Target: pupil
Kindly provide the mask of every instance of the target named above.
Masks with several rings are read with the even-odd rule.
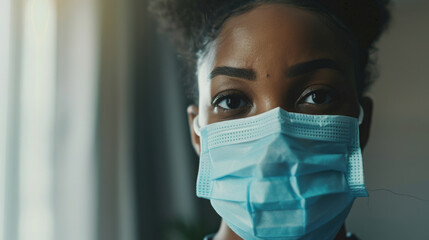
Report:
[[[237,97],[229,97],[227,100],[227,106],[232,109],[237,108],[240,106],[240,99]]]
[[[312,100],[317,104],[322,104],[326,102],[327,97],[326,93],[313,93],[312,96]]]

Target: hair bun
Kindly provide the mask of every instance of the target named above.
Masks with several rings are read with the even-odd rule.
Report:
[[[202,0],[153,0],[149,6],[149,10],[157,15],[161,28],[174,34],[174,40],[182,47],[192,47],[196,44],[196,40],[200,38],[195,35],[201,34],[204,29],[208,27],[208,23],[207,19],[211,15],[210,13],[217,11],[218,7],[228,1]],[[189,49],[188,50],[194,51],[197,49]]]
[[[201,40],[201,36],[197,36],[204,33],[210,25],[214,24],[215,18],[221,15],[229,9],[248,3],[256,0],[153,0],[150,5],[150,9],[157,15],[163,28],[173,33],[177,42],[183,46],[187,46],[188,50],[195,51],[199,46],[197,39]],[[381,34],[387,27],[390,17],[388,8],[389,0],[303,0],[309,2],[315,2],[320,4],[342,21],[348,26],[358,39],[360,47],[364,49],[372,48],[373,43],[377,41]],[[272,1],[276,3],[282,1]],[[190,47],[195,49],[188,49]]]
[[[360,47],[365,49],[370,48],[379,38],[382,32],[385,30],[390,19],[390,14],[388,9],[389,1],[387,0],[318,0],[324,6],[338,18],[344,22],[348,26],[358,39]]]

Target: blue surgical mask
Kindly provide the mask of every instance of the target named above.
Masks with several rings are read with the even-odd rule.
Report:
[[[201,148],[200,161],[197,183],[197,197],[210,199],[212,206],[234,232],[244,239],[314,239],[321,240],[334,238],[344,222],[355,198],[368,195],[364,183],[361,150],[359,144],[359,125],[363,117],[362,107],[359,120],[348,116],[314,115],[290,113],[280,108],[276,108],[262,114],[246,118],[214,123],[199,129],[197,117],[194,122],[194,129],[200,137]]]

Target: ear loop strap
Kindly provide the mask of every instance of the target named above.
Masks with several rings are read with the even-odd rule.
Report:
[[[364,111],[361,105],[359,105],[360,110],[358,120],[359,125],[361,125],[363,121],[364,117]]]
[[[199,135],[200,137],[200,127],[198,121],[198,114],[193,120],[193,127],[194,131],[198,137]],[[364,117],[364,111],[361,105],[359,105],[359,109],[358,124],[361,125],[363,121]]]
[[[200,133],[200,128],[198,120],[198,114],[193,120],[193,129],[196,134],[196,135],[200,137],[201,136]]]

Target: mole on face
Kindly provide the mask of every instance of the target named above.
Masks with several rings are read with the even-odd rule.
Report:
[[[269,78],[270,76],[270,74],[266,74],[266,77]]]

